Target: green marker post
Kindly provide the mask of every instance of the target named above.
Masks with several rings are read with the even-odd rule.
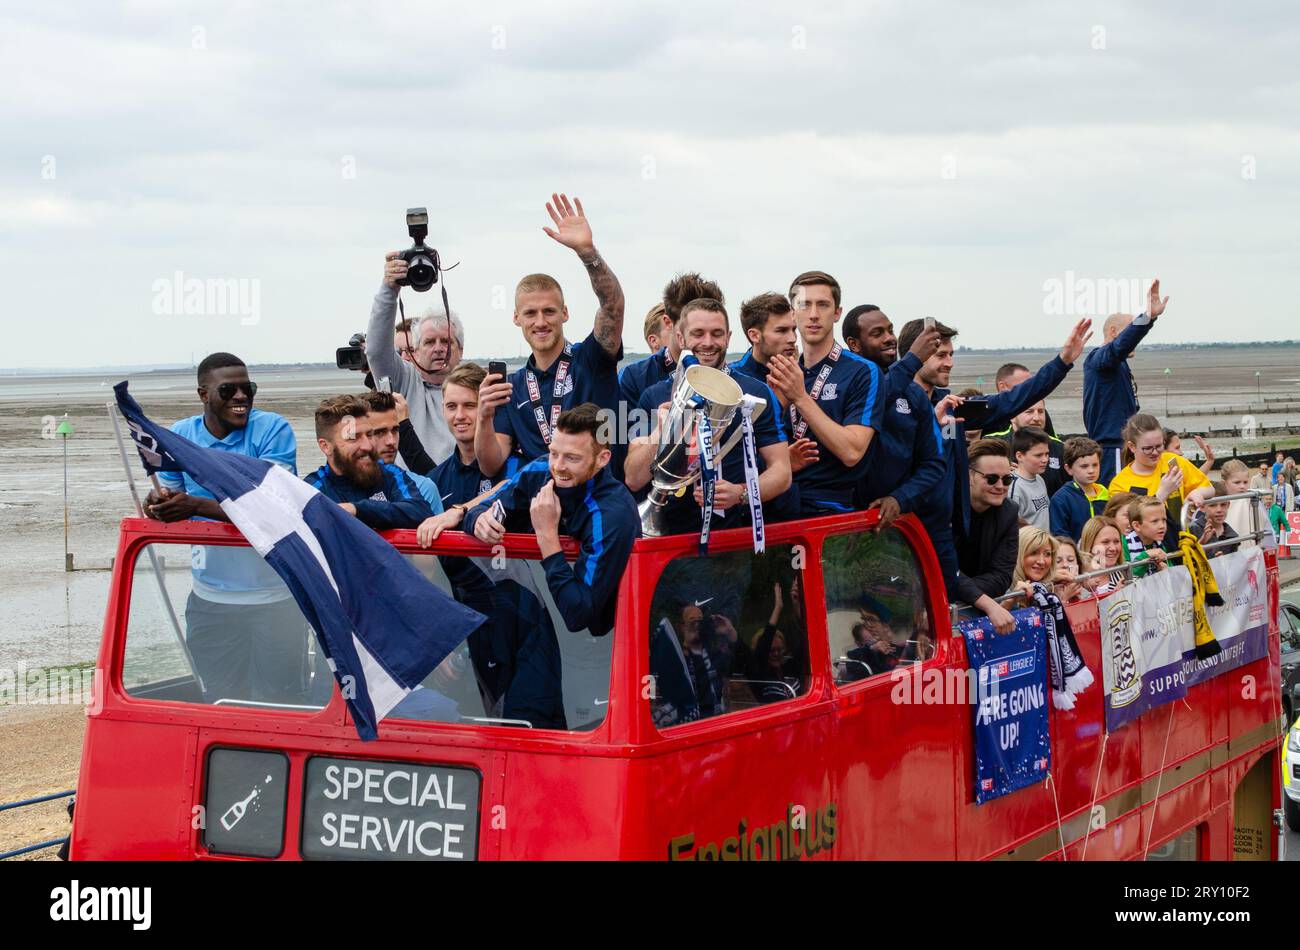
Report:
[[[63,480],[64,514],[65,566],[65,572],[73,571],[72,556],[69,551],[69,515],[68,492],[68,451],[67,440],[75,432],[66,412],[56,428],[56,433],[62,438],[63,446]]]

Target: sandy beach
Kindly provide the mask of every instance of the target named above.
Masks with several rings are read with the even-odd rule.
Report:
[[[0,708],[0,760],[6,767],[0,770],[0,803],[31,798],[75,788],[85,725],[85,710],[79,705],[13,706]],[[64,798],[27,807],[0,812],[0,852],[67,836],[70,825],[67,812],[68,799]],[[55,860],[58,848],[52,848],[22,856],[16,860]]]

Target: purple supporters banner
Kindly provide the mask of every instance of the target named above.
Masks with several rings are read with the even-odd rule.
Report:
[[[1267,652],[1267,594],[1263,553],[1257,546],[1210,560],[1225,605],[1207,608],[1207,615],[1222,652],[1204,661],[1195,658],[1192,619],[1192,583],[1186,568],[1180,566],[1140,579],[1099,602],[1106,727],[1110,732],[1155,707],[1183,697],[1190,687],[1224,672],[1264,657]]]

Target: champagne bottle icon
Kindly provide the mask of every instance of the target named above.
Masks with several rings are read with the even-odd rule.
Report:
[[[243,800],[235,802],[221,817],[221,824],[228,831],[232,830],[242,819],[245,815],[249,805],[260,793],[262,787],[255,785],[252,790]],[[269,784],[273,778],[268,774],[265,781]]]

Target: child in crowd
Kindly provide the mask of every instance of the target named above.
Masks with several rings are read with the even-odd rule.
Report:
[[[1083,527],[1090,518],[1103,513],[1110,497],[1106,488],[1097,482],[1101,461],[1101,449],[1098,443],[1088,437],[1072,437],[1064,443],[1062,463],[1069,480],[1051,498],[1049,508],[1051,533],[1058,537],[1067,537],[1076,541],[1081,537]]]
[[[1103,512],[1104,517],[1113,519],[1122,535],[1128,532],[1131,526],[1128,519],[1128,505],[1139,496],[1129,492],[1112,492]]]
[[[1294,496],[1292,487],[1285,479],[1279,478],[1273,482],[1273,500],[1268,514],[1270,523],[1278,537],[1281,538],[1286,529],[1286,513],[1294,508]]]
[[[1252,523],[1251,506],[1256,507],[1258,514],[1258,528],[1262,529],[1269,523],[1267,506],[1260,500],[1239,499],[1229,503],[1226,522],[1239,536],[1246,537],[1253,534],[1257,526]],[[1241,494],[1252,489],[1252,476],[1250,468],[1242,461],[1236,458],[1225,461],[1221,469],[1221,478],[1228,495]],[[1242,547],[1254,546],[1255,541],[1247,540],[1242,542]]]
[[[1226,541],[1239,537],[1238,533],[1226,522],[1230,503],[1216,500],[1230,494],[1222,482],[1214,482],[1215,494],[1213,499],[1204,503],[1201,510],[1193,519],[1189,531],[1198,536],[1203,546],[1218,541]],[[1224,545],[1205,552],[1207,556],[1213,558],[1236,551],[1240,545]]]
[[[1122,560],[1123,541],[1120,529],[1114,518],[1102,515],[1094,517],[1086,523],[1081,536],[1081,548],[1089,560],[1088,571],[1096,571],[1118,567]],[[1092,589],[1095,594],[1100,597],[1122,586],[1126,578],[1122,571],[1115,571],[1100,579]]]
[[[1047,484],[1043,476],[1050,459],[1050,439],[1042,429],[1028,427],[1017,430],[1012,436],[1011,443],[1015,466],[1013,473],[1014,479],[1007,496],[1007,501],[1017,505],[1021,519],[1027,524],[1047,532],[1050,526],[1049,495]]]
[[[1053,578],[1056,593],[1067,603],[1076,601],[1088,596],[1084,583],[1075,580],[1084,569],[1082,556],[1076,541],[1071,538],[1058,536],[1054,539],[1056,543]]]
[[[1152,562],[1134,568],[1132,572],[1134,579],[1163,568],[1167,561],[1167,554],[1161,546],[1166,535],[1167,515],[1165,504],[1157,498],[1140,496],[1131,501],[1127,511],[1130,529],[1125,535],[1123,548],[1125,560],[1129,562]]]

